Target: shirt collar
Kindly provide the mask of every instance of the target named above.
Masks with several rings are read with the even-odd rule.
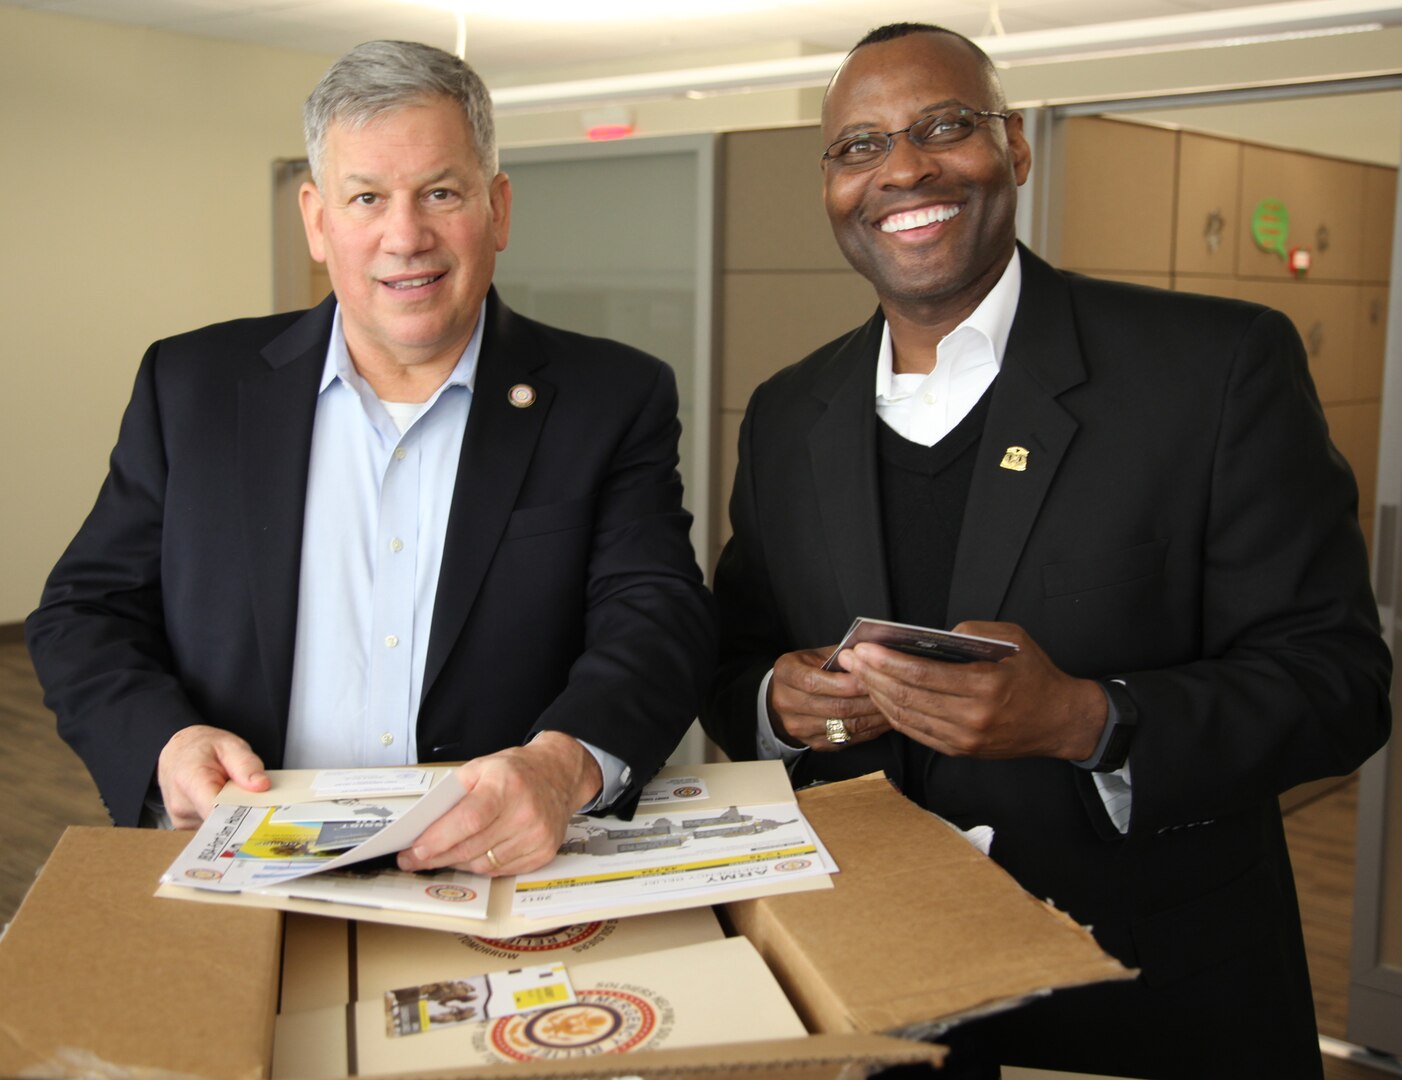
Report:
[[[323,371],[318,390],[319,395],[338,379],[363,396],[367,393],[373,396],[373,392],[356,370],[350,356],[344,333],[341,309],[338,302],[335,311]],[[449,386],[462,386],[473,392],[480,353],[486,314],[486,299],[480,307],[474,331],[452,372],[429,400],[429,405]]]
[[[1019,251],[1015,248],[1008,264],[997,282],[972,313],[946,336],[945,341],[972,333],[982,336],[991,351],[994,363],[1001,367],[1020,293],[1021,273]],[[884,322],[878,357],[876,379],[876,393],[878,400],[892,398],[893,370],[893,354],[888,323]]]

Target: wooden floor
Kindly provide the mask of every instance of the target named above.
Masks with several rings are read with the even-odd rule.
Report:
[[[85,768],[55,733],[53,718],[43,706],[38,686],[22,644],[0,644],[0,725],[7,751],[0,760],[0,926],[9,921],[45,856],[68,824],[106,825],[108,820]],[[1320,1033],[1345,1039],[1357,789],[1356,780],[1349,780],[1289,810],[1286,825],[1299,890]],[[1327,1080],[1378,1080],[1382,1073],[1358,1064],[1325,1057]]]

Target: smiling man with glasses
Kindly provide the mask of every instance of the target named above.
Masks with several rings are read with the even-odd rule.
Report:
[[[722,667],[704,720],[731,757],[784,757],[797,784],[884,768],[911,798],[961,827],[992,826],[992,855],[1035,896],[1054,900],[1140,977],[1073,991],[954,1031],[955,1065],[995,1075],[999,1063],[1123,1076],[1321,1076],[1303,938],[1276,796],[1307,779],[1350,772],[1388,737],[1390,660],[1379,634],[1351,473],[1330,442],[1298,336],[1284,316],[1257,306],[1104,282],[1056,271],[1015,240],[1016,193],[1032,166],[1021,115],[1008,109],[992,62],[968,39],[934,26],[898,23],[872,32],[845,58],[824,99],[821,162],[825,207],[842,254],[873,285],[881,306],[867,323],[771,378],[753,394],[741,431],[729,540],[714,576],[722,621]],[[822,666],[855,616],[883,618],[1013,641],[1020,651],[1001,662],[947,663],[864,644],[843,652],[836,672]],[[920,933],[920,911],[880,912]]]

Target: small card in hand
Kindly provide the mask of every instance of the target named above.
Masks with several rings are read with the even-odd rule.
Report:
[[[862,642],[871,642],[912,655],[950,662],[997,661],[1019,652],[1018,646],[1010,642],[871,618],[857,617],[823,666],[825,670],[834,671],[841,670],[837,660],[839,653]]]

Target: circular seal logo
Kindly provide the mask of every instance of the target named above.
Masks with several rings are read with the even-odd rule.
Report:
[[[491,1050],[506,1060],[529,1061],[632,1051],[647,1044],[657,1028],[657,1012],[652,1003],[637,994],[620,990],[599,988],[581,991],[577,1003],[497,1020],[491,1028],[489,1043]]]
[[[801,858],[796,858],[778,862],[774,865],[774,869],[779,872],[791,872],[808,868],[812,865],[812,860]]]
[[[688,785],[675,788],[672,793],[674,797],[684,799],[694,798],[702,794],[702,789],[697,786],[692,786]]]
[[[204,868],[193,868],[185,871],[185,876],[197,880],[207,881],[220,879],[223,875],[221,871]]]
[[[477,894],[474,890],[460,885],[446,884],[435,884],[425,888],[425,894],[436,900],[448,902],[469,902],[476,899]]]
[[[495,938],[471,936],[473,940],[498,950],[520,953],[542,952],[575,947],[597,936],[605,925],[601,920],[587,923],[570,925],[546,932],[522,935],[509,938]]]
[[[528,408],[536,401],[536,391],[529,384],[516,384],[508,390],[508,399],[511,405],[518,408]]]

